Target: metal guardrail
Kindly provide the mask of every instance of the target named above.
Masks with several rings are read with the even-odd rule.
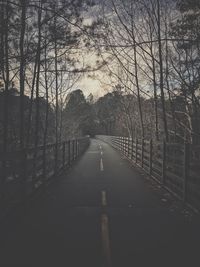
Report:
[[[77,159],[87,148],[89,144],[89,137],[85,137],[77,139],[70,140],[57,144],[49,144],[45,146],[40,146],[36,148],[27,149],[22,151],[13,151],[6,154],[7,155],[0,154],[0,180],[1,184],[0,189],[1,197],[0,210],[8,209],[22,202],[39,189],[45,188],[48,183],[65,169],[71,165],[73,161]]]
[[[154,142],[151,140],[137,139],[133,140],[133,138],[112,136],[98,136],[96,137],[110,144],[128,158],[131,162],[136,164],[144,170],[148,174],[165,187],[185,203],[189,205],[194,209],[200,211],[200,146],[196,146],[189,144],[167,143],[165,141],[161,142]]]

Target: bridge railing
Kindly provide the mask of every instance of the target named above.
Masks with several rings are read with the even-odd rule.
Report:
[[[89,138],[86,137],[70,140],[57,144],[49,144],[45,146],[40,146],[36,148],[25,149],[22,151],[13,151],[9,152],[5,155],[0,153],[0,189],[1,201],[0,208],[4,209],[8,209],[23,201],[26,198],[34,193],[38,190],[44,188],[51,180],[56,178],[62,171],[71,165],[74,160],[75,160],[85,151],[89,144]]]
[[[98,136],[96,137],[110,144],[126,156],[131,162],[136,164],[157,181],[165,187],[185,203],[197,210],[200,210],[200,146],[197,146],[189,144],[167,143],[165,141],[161,142],[154,142],[151,140],[137,139],[133,140],[133,138],[112,136]]]

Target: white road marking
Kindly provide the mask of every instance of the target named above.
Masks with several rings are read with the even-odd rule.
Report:
[[[103,257],[104,263],[103,267],[110,267],[112,266],[111,257],[110,238],[109,233],[109,220],[107,214],[104,212],[101,216],[101,231],[102,241]],[[106,191],[103,190],[101,193],[101,201],[102,207],[106,207],[107,206]]]
[[[102,242],[103,254],[104,262],[104,266],[106,267],[110,267],[112,266],[111,257],[110,238],[109,237],[109,225],[108,216],[106,214],[102,214],[101,217],[101,226]]]
[[[101,192],[102,194],[102,206],[107,206],[106,192],[107,191],[103,191]]]
[[[100,171],[104,171],[103,160],[101,157],[100,162]]]
[[[101,156],[103,156],[103,151],[101,151]]]

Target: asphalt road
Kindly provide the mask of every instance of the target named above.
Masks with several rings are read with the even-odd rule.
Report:
[[[93,139],[89,148],[80,160],[65,174],[55,183],[50,186],[44,196],[34,202],[28,211],[24,215],[14,219],[12,223],[1,226],[0,266],[35,267],[41,266],[92,267],[111,267],[170,266],[186,266],[191,267],[200,265],[200,226],[198,216],[193,216],[185,210],[164,191],[144,177],[139,171],[135,169],[111,147],[101,141]]]

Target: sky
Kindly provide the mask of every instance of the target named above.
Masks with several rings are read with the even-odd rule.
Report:
[[[102,96],[112,89],[110,84],[109,86],[109,78],[105,70],[99,70],[91,73],[85,74],[82,76],[74,87],[74,89],[81,89],[86,96],[90,95],[88,94],[93,94],[94,98],[97,98]],[[96,0],[97,5],[89,9],[88,12],[83,14],[84,20],[84,25],[91,24],[93,17],[96,17],[99,12],[99,8],[98,4],[99,0]],[[98,59],[94,51],[89,52],[89,51],[84,52],[83,50],[83,53],[84,63],[94,68],[96,67],[95,63]]]
[[[81,89],[86,96],[90,95],[88,94],[93,94],[94,98],[97,98],[102,96],[112,90],[112,83],[108,74],[108,72],[106,66],[104,66],[98,70],[84,73],[80,78],[76,84],[75,83],[74,89]],[[87,52],[87,55],[85,55],[84,62],[88,67],[89,65],[91,69],[95,69],[97,68],[96,61],[98,59],[94,52]],[[101,60],[98,61],[101,62]]]
[[[87,97],[90,93],[92,93],[95,98],[97,98],[102,96],[108,91],[104,89],[100,81],[96,79],[94,79],[86,76],[82,78],[81,78],[79,82],[77,82],[77,84],[76,89],[80,88]]]

